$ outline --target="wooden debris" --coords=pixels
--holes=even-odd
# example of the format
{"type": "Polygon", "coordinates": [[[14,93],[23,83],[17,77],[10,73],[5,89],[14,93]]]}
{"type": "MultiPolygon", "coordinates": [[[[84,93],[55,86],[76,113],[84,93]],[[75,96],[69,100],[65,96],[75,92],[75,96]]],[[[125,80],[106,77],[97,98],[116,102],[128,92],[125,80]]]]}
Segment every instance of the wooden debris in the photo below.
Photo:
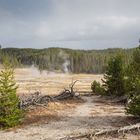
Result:
{"type": "Polygon", "coordinates": [[[55,96],[42,95],[40,92],[36,92],[32,94],[28,95],[24,96],[26,95],[20,97],[19,109],[20,108],[24,109],[30,106],[38,105],[42,105],[47,106],[47,104],[51,101],[57,101],[62,100],[71,99],[78,96],[78,95],[75,94],[74,89],[73,89],[75,84],[78,80],[75,81],[70,84],[70,89],[64,89],[64,91],[63,91],[59,94],[55,96]]]}
{"type": "Polygon", "coordinates": [[[140,133],[140,123],[136,123],[138,124],[123,127],[118,129],[101,130],[101,131],[90,134],[86,134],[72,137],[67,137],[59,139],[62,140],[79,140],[84,139],[91,140],[91,139],[105,136],[106,137],[112,137],[116,136],[114,137],[121,135],[135,133],[135,134],[138,133],[136,134],[140,133]]]}

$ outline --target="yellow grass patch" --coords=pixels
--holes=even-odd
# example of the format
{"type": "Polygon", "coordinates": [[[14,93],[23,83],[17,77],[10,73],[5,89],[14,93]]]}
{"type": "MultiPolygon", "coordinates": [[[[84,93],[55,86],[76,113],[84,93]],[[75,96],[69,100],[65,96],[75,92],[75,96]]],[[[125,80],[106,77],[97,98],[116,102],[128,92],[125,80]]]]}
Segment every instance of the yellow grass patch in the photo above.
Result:
{"type": "Polygon", "coordinates": [[[41,73],[36,69],[28,68],[23,68],[21,69],[15,69],[15,76],[18,86],[19,84],[18,92],[19,94],[23,94],[23,93],[27,94],[32,93],[36,91],[40,91],[44,94],[50,95],[55,94],[57,94],[63,90],[64,88],[69,87],[69,85],[72,81],[77,80],[79,80],[79,82],[77,82],[75,86],[74,85],[76,91],[91,91],[91,84],[93,80],[97,80],[97,81],[101,82],[101,78],[103,78],[103,75],[85,74],[70,74],[54,73],[50,72],[50,73],[45,71],[41,73]]]}

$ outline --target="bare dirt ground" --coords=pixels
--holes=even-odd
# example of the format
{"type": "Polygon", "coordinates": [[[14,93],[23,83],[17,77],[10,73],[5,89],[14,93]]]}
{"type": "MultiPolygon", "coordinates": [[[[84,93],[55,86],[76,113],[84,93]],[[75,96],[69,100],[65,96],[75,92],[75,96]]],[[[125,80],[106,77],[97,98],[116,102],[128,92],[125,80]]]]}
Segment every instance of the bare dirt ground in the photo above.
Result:
{"type": "MultiPolygon", "coordinates": [[[[0,140],[54,140],[58,140],[65,137],[72,136],[82,135],[88,133],[92,133],[101,130],[117,128],[136,123],[138,121],[129,116],[124,113],[124,107],[121,105],[117,105],[112,103],[104,98],[97,96],[81,96],[82,100],[77,100],[61,102],[50,103],[47,108],[40,107],[34,108],[28,112],[22,125],[13,129],[5,131],[0,131],[0,140]]],[[[26,69],[23,70],[19,69],[16,72],[16,79],[19,85],[19,94],[23,93],[29,93],[35,91],[39,88],[44,94],[55,94],[57,93],[70,83],[72,79],[75,80],[77,79],[81,81],[76,87],[82,91],[90,91],[90,86],[91,82],[95,79],[99,81],[101,80],[102,75],[95,75],[81,74],[77,75],[67,74],[68,75],[60,74],[56,74],[52,73],[48,74],[45,73],[41,75],[37,73],[35,78],[35,74],[26,69]],[[32,87],[30,92],[28,91],[30,86],[32,87]],[[52,81],[50,82],[48,86],[48,81],[52,81]],[[55,84],[55,90],[53,88],[55,84]]],[[[128,135],[115,138],[110,137],[106,138],[97,138],[102,139],[109,140],[107,139],[119,140],[117,139],[139,140],[140,138],[138,135],[128,135]]]]}
{"type": "MultiPolygon", "coordinates": [[[[110,103],[107,102],[103,99],[98,96],[92,96],[90,97],[82,96],[82,99],[86,102],[83,102],[79,103],[74,105],[76,106],[72,106],[69,103],[69,107],[63,108],[65,107],[61,105],[62,108],[56,108],[57,113],[52,115],[55,118],[48,118],[47,114],[42,113],[40,116],[43,120],[31,123],[29,122],[30,118],[28,121],[28,125],[24,125],[19,128],[12,129],[8,131],[1,131],[0,134],[0,139],[3,140],[54,140],[58,140],[64,137],[82,135],[87,133],[91,133],[97,131],[105,129],[108,129],[117,128],[135,123],[136,123],[136,120],[132,119],[132,118],[125,115],[124,112],[124,107],[123,107],[119,105],[114,105],[110,103]]],[[[132,138],[137,140],[140,139],[140,137],[135,135],[126,135],[125,137],[115,138],[109,138],[114,140],[119,139],[126,139],[131,140],[132,138]]]]}

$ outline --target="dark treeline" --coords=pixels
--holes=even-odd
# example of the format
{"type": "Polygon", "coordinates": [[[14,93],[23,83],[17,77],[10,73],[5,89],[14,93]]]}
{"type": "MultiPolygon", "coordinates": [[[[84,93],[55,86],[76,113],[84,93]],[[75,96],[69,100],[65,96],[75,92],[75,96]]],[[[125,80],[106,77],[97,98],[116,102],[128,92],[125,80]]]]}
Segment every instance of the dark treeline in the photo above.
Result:
{"type": "Polygon", "coordinates": [[[12,63],[17,67],[31,66],[33,65],[39,69],[40,70],[56,70],[64,72],[68,71],[74,73],[103,73],[104,71],[109,58],[112,56],[116,55],[118,52],[122,52],[124,55],[126,64],[127,62],[128,64],[131,60],[133,49],[122,49],[118,48],[101,50],[77,50],[58,48],[53,48],[39,49],[35,49],[27,48],[29,49],[10,48],[2,48],[0,51],[0,62],[3,63],[3,60],[5,56],[9,57],[12,63]]]}

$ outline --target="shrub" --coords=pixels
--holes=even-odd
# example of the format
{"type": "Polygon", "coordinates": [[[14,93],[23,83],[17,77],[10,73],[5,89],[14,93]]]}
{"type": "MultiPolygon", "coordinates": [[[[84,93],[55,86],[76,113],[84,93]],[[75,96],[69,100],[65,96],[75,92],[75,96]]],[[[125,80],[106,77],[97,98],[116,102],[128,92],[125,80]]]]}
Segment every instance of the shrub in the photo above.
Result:
{"type": "Polygon", "coordinates": [[[140,117],[140,96],[136,96],[138,97],[135,97],[132,99],[131,100],[127,107],[126,106],[126,110],[128,114],[132,114],[132,115],[140,117]]]}
{"type": "Polygon", "coordinates": [[[4,65],[4,69],[1,71],[0,76],[0,127],[2,128],[6,128],[11,127],[16,125],[20,122],[23,115],[22,110],[18,109],[19,99],[16,94],[17,87],[15,82],[14,79],[14,72],[12,68],[10,66],[7,60],[4,65]]]}
{"type": "Polygon", "coordinates": [[[91,85],[91,91],[92,89],[93,93],[98,94],[104,94],[105,90],[104,89],[100,83],[96,81],[93,81],[91,85]]]}

